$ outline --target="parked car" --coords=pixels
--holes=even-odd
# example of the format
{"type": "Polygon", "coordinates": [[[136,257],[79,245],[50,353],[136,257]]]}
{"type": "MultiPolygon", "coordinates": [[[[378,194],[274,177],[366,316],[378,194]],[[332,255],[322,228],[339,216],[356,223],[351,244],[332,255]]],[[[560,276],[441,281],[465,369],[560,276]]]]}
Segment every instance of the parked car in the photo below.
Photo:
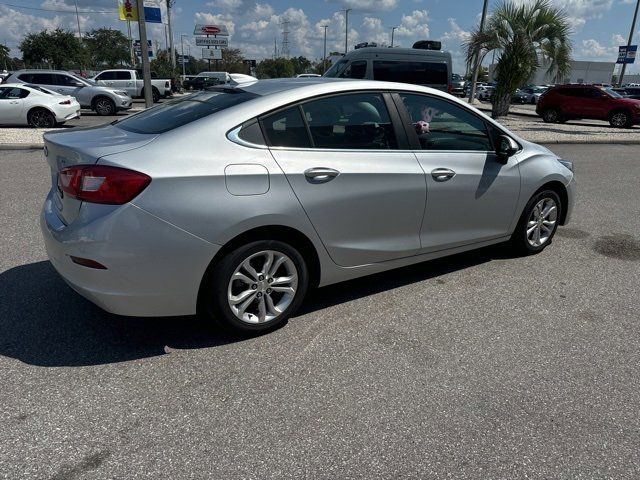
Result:
{"type": "MultiPolygon", "coordinates": [[[[96,83],[124,91],[132,98],[144,98],[144,82],[141,70],[129,69],[111,69],[109,70],[104,70],[97,74],[93,79],[96,83]]],[[[158,102],[163,97],[171,96],[171,83],[170,79],[160,79],[152,72],[151,76],[152,92],[152,97],[154,102],[158,102]]]]}
{"type": "Polygon", "coordinates": [[[452,92],[451,75],[451,54],[447,52],[417,48],[398,48],[368,47],[351,51],[329,68],[323,76],[329,78],[341,78],[364,79],[398,82],[432,87],[447,92],[452,92]]]}
{"type": "MultiPolygon", "coordinates": [[[[472,86],[472,82],[468,81],[465,83],[464,92],[464,96],[467,97],[470,95],[471,87],[472,86]]],[[[479,88],[488,85],[486,82],[476,82],[476,92],[477,92],[479,88]]]]}
{"type": "Polygon", "coordinates": [[[183,84],[184,90],[203,90],[210,87],[215,86],[220,84],[219,78],[215,77],[210,77],[198,75],[183,84]]]}
{"type": "Polygon", "coordinates": [[[495,87],[488,85],[481,85],[476,91],[476,98],[477,98],[482,101],[491,101],[492,98],[495,90],[495,87]]]}
{"type": "Polygon", "coordinates": [[[83,108],[94,110],[99,115],[114,115],[119,111],[132,109],[132,100],[126,91],[98,85],[93,81],[64,71],[52,70],[20,70],[15,72],[7,79],[7,83],[20,83],[40,86],[64,95],[69,95],[75,98],[83,108]]]}
{"type": "Polygon", "coordinates": [[[515,93],[512,95],[511,102],[514,103],[518,103],[522,104],[527,103],[528,96],[523,90],[519,89],[517,89],[515,93]]]}
{"type": "Polygon", "coordinates": [[[563,122],[573,119],[587,119],[608,120],[611,126],[619,128],[629,127],[640,122],[640,100],[624,98],[613,90],[590,85],[568,84],[554,87],[548,90],[540,99],[536,108],[536,112],[546,123],[563,122]]]}
{"type": "Polygon", "coordinates": [[[464,89],[466,82],[459,74],[452,74],[451,83],[451,94],[455,96],[464,97],[464,93],[465,89],[464,89]]]}
{"type": "Polygon", "coordinates": [[[7,83],[0,85],[0,125],[27,125],[38,128],[50,128],[63,124],[69,120],[80,117],[80,105],[73,96],[61,95],[47,89],[33,85],[7,83]]]}
{"type": "Polygon", "coordinates": [[[464,102],[437,90],[397,82],[276,79],[256,82],[242,87],[225,86],[196,93],[102,126],[44,134],[45,154],[51,170],[52,186],[45,200],[41,225],[50,262],[72,288],[106,310],[122,315],[159,316],[201,313],[232,329],[256,333],[280,325],[298,309],[309,289],[506,241],[525,254],[538,253],[550,244],[558,225],[567,224],[573,207],[575,184],[571,163],[560,159],[546,148],[521,139],[464,102]]]}
{"type": "Polygon", "coordinates": [[[229,72],[209,71],[204,72],[200,72],[196,77],[200,77],[217,78],[219,84],[227,84],[231,83],[231,78],[229,72]]]}
{"type": "Polygon", "coordinates": [[[626,98],[636,99],[636,100],[640,99],[640,86],[638,87],[628,86],[630,87],[622,88],[614,88],[613,91],[614,91],[623,97],[626,98]]]}
{"type": "Polygon", "coordinates": [[[520,90],[525,94],[525,103],[536,104],[541,96],[547,91],[547,87],[536,86],[531,87],[526,87],[520,90]]]}

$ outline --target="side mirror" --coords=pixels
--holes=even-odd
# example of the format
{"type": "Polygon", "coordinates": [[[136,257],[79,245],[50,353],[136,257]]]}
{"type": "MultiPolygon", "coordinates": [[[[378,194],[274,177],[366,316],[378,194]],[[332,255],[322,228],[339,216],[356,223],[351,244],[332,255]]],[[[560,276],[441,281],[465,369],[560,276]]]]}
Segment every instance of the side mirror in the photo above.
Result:
{"type": "Polygon", "coordinates": [[[501,163],[507,163],[509,158],[515,154],[519,149],[518,144],[510,137],[506,135],[502,135],[498,137],[498,143],[496,152],[498,159],[501,163]]]}

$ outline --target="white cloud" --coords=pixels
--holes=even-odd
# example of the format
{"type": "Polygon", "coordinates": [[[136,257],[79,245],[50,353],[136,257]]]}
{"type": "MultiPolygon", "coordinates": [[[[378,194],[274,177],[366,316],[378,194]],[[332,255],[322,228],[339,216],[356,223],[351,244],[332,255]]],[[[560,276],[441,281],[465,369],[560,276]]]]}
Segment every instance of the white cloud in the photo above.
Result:
{"type": "Polygon", "coordinates": [[[364,12],[387,11],[397,8],[397,0],[328,0],[332,3],[337,3],[343,8],[351,8],[357,11],[364,12]]]}

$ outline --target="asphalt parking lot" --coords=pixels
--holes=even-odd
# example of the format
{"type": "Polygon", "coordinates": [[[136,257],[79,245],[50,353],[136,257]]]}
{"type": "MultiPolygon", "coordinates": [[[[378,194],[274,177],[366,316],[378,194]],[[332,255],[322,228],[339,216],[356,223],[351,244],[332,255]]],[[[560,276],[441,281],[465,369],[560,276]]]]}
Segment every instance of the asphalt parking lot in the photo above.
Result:
{"type": "Polygon", "coordinates": [[[640,478],[640,206],[638,147],[630,145],[555,145],[550,148],[575,163],[580,193],[571,225],[560,229],[552,245],[537,257],[513,258],[501,245],[321,289],[307,301],[301,313],[278,331],[247,341],[223,335],[191,317],[152,319],[124,318],[107,314],[71,291],[47,263],[38,227],[38,214],[50,180],[40,151],[0,152],[0,239],[0,477],[9,479],[202,478],[230,479],[317,478],[630,479],[640,478]]]}

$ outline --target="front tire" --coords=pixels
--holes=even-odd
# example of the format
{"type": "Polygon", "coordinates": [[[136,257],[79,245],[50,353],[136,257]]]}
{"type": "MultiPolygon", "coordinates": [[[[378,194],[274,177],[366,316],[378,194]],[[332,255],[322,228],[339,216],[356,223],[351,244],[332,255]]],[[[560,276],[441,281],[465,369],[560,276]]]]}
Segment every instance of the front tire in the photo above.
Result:
{"type": "Polygon", "coordinates": [[[55,117],[52,113],[47,110],[43,108],[38,108],[31,110],[28,114],[27,119],[29,125],[35,128],[51,128],[55,127],[56,123],[55,117]]]}
{"type": "Polygon", "coordinates": [[[517,251],[526,255],[539,253],[551,243],[557,229],[561,215],[563,206],[557,193],[552,190],[544,190],[534,195],[527,204],[523,212],[516,228],[511,238],[511,242],[517,251]]]}
{"type": "Polygon", "coordinates": [[[561,114],[560,114],[559,110],[558,110],[554,108],[550,108],[545,110],[542,114],[543,121],[546,123],[556,123],[561,122],[562,118],[561,114]]]}
{"type": "Polygon", "coordinates": [[[204,279],[200,297],[207,316],[221,326],[236,333],[246,334],[259,334],[281,326],[302,305],[309,283],[309,275],[307,265],[298,250],[283,242],[271,240],[260,240],[240,246],[226,255],[210,269],[204,279]]]}
{"type": "Polygon", "coordinates": [[[94,109],[99,116],[111,116],[116,114],[116,108],[115,104],[111,99],[104,97],[98,97],[94,102],[94,109]]]}
{"type": "Polygon", "coordinates": [[[609,120],[610,125],[615,128],[630,128],[632,125],[632,119],[630,115],[626,112],[622,111],[618,111],[611,114],[609,120]]]}

